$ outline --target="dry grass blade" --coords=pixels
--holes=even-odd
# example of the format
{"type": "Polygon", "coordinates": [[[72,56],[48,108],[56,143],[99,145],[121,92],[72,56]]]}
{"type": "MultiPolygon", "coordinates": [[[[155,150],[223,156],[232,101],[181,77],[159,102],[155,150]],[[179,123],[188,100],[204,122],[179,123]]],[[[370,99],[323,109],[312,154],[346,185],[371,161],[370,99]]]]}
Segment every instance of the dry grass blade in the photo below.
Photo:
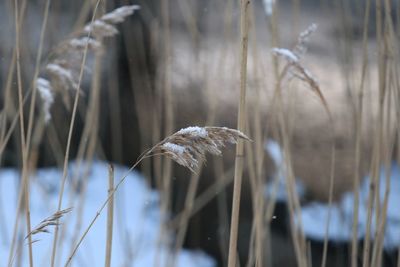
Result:
{"type": "Polygon", "coordinates": [[[56,212],[39,223],[25,238],[26,239],[30,236],[32,236],[39,233],[49,233],[49,229],[48,231],[49,226],[54,226],[59,225],[59,219],[60,219],[66,214],[70,212],[71,212],[72,208],[66,208],[68,209],[61,210],[56,212]]]}
{"type": "Polygon", "coordinates": [[[221,155],[221,148],[225,146],[226,143],[236,144],[239,139],[243,139],[248,141],[252,141],[244,134],[237,130],[224,127],[200,127],[197,126],[193,127],[188,127],[181,130],[166,138],[150,150],[147,154],[147,156],[158,154],[168,156],[179,164],[194,172],[198,166],[199,159],[205,160],[205,153],[208,152],[214,155],[221,155]]]}

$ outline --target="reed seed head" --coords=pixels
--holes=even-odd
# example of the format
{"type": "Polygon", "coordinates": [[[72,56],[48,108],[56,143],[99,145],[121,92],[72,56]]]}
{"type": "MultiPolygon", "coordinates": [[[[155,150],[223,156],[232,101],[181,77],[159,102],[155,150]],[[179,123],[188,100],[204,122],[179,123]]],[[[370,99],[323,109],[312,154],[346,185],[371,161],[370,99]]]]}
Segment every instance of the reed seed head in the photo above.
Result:
{"type": "Polygon", "coordinates": [[[245,134],[237,130],[224,127],[204,127],[193,126],[184,128],[166,138],[147,153],[150,155],[152,153],[159,153],[167,156],[181,165],[193,172],[198,168],[199,159],[204,160],[206,152],[208,152],[214,155],[222,155],[221,149],[225,146],[226,143],[236,144],[240,138],[241,139],[251,141],[245,134]]]}
{"type": "MultiPolygon", "coordinates": [[[[136,5],[127,5],[116,9],[87,24],[71,38],[64,41],[54,48],[51,58],[44,67],[41,75],[47,79],[39,78],[36,81],[36,86],[40,93],[45,104],[43,106],[43,111],[46,124],[51,118],[50,110],[51,106],[54,101],[55,89],[63,95],[64,104],[69,108],[69,89],[78,89],[80,69],[86,48],[88,52],[102,52],[102,42],[104,37],[111,37],[116,35],[118,31],[115,25],[122,22],[130,15],[134,13],[140,7],[136,5]],[[53,96],[52,101],[48,101],[49,92],[53,96]]],[[[83,66],[85,69],[90,71],[90,67],[83,66]]]]}
{"type": "Polygon", "coordinates": [[[39,225],[38,225],[24,238],[26,239],[30,236],[37,235],[35,234],[42,233],[49,233],[49,229],[47,229],[51,226],[55,226],[59,225],[59,219],[60,219],[65,215],[70,212],[71,212],[72,208],[66,208],[68,209],[61,210],[56,212],[49,217],[40,222],[39,225]]]}

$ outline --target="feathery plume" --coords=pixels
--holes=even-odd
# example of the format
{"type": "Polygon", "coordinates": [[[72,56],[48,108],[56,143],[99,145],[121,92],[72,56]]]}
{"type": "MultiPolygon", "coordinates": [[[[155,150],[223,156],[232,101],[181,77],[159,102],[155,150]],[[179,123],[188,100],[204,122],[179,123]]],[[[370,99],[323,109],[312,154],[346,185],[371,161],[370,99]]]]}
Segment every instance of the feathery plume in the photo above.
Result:
{"type": "Polygon", "coordinates": [[[184,128],[166,138],[150,150],[147,155],[157,154],[166,155],[181,165],[189,169],[190,171],[195,172],[198,166],[199,159],[205,160],[205,153],[208,152],[214,155],[221,155],[221,150],[225,145],[227,143],[236,144],[239,139],[251,141],[245,134],[237,130],[224,127],[203,127],[194,126],[190,127],[184,128]]]}
{"type": "Polygon", "coordinates": [[[311,72],[302,65],[300,61],[300,57],[305,53],[306,49],[305,45],[309,37],[317,28],[317,24],[311,24],[308,28],[299,35],[297,43],[293,50],[282,48],[272,48],[272,54],[283,58],[287,61],[287,65],[284,69],[282,77],[284,77],[288,72],[298,79],[307,83],[312,91],[316,94],[321,101],[330,118],[332,119],[331,113],[328,106],[327,102],[324,97],[321,90],[318,82],[311,73],[311,72]]]}
{"type": "Polygon", "coordinates": [[[91,23],[87,24],[84,28],[83,33],[87,33],[91,32],[96,38],[109,37],[116,35],[118,32],[114,25],[122,22],[130,15],[134,13],[134,11],[139,9],[139,6],[135,5],[128,6],[123,6],[114,10],[114,11],[108,13],[104,15],[99,19],[96,20],[91,23]]]}
{"type": "Polygon", "coordinates": [[[308,28],[299,34],[297,42],[294,49],[293,50],[294,53],[299,57],[303,56],[307,51],[307,47],[306,45],[308,41],[310,36],[317,30],[317,24],[313,23],[308,27],[308,28]]]}
{"type": "Polygon", "coordinates": [[[63,216],[68,213],[73,209],[71,208],[66,208],[68,209],[61,210],[53,214],[49,217],[40,222],[39,225],[38,225],[24,238],[26,239],[30,236],[32,236],[39,233],[49,233],[48,227],[50,226],[54,226],[59,225],[59,219],[63,217],[63,216]]]}
{"type": "Polygon", "coordinates": [[[69,46],[68,49],[74,49],[82,51],[84,51],[86,45],[87,43],[88,47],[89,50],[98,51],[102,46],[101,42],[89,37],[85,36],[84,37],[76,38],[74,38],[68,41],[67,44],[69,46]]]}
{"type": "Polygon", "coordinates": [[[113,25],[106,23],[100,19],[98,20],[96,20],[92,23],[90,23],[84,27],[84,32],[87,33],[91,32],[91,34],[92,34],[98,38],[109,37],[111,37],[117,34],[119,32],[118,31],[113,25]]]}
{"type": "MultiPolygon", "coordinates": [[[[104,37],[111,37],[116,35],[118,31],[115,25],[122,22],[130,15],[134,13],[140,7],[136,5],[129,5],[120,7],[85,25],[82,30],[78,31],[73,38],[68,39],[59,44],[54,50],[50,61],[45,66],[43,70],[44,76],[49,76],[49,85],[43,88],[43,81],[39,82],[37,78],[36,84],[41,83],[42,89],[49,90],[53,97],[57,89],[63,96],[64,103],[69,109],[69,89],[78,89],[79,74],[83,57],[86,47],[89,52],[101,52],[103,46],[102,41],[104,37]]],[[[49,111],[54,101],[48,101],[45,109],[49,111]]],[[[45,121],[48,122],[50,118],[50,113],[45,112],[45,121]]],[[[90,67],[84,66],[85,70],[90,70],[90,67]]]]}
{"type": "Polygon", "coordinates": [[[77,82],[71,70],[58,64],[54,63],[51,63],[46,66],[46,70],[49,74],[53,80],[53,83],[55,83],[58,85],[62,85],[63,87],[68,88],[72,85],[72,88],[77,89],[77,82]]]}

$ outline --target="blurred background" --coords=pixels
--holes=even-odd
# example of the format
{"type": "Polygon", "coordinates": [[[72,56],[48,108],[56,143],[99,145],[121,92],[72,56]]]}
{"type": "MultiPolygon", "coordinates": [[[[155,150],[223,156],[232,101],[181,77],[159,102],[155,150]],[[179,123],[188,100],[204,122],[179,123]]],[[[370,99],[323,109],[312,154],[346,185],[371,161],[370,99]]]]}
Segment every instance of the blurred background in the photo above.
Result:
{"type": "MultiPolygon", "coordinates": [[[[238,1],[228,0],[67,1],[61,0],[5,0],[0,3],[0,179],[0,205],[1,265],[29,266],[24,213],[25,207],[19,199],[30,199],[33,226],[57,210],[59,192],[66,177],[64,208],[74,207],[61,226],[60,249],[55,265],[62,265],[85,227],[107,196],[107,163],[115,163],[119,180],[144,151],[179,129],[190,126],[222,126],[236,128],[239,96],[240,46],[240,6],[238,1]],[[93,40],[101,44],[101,48],[71,48],[71,41],[88,35],[84,28],[90,25],[92,16],[101,21],[104,14],[124,5],[136,5],[140,8],[117,23],[110,23],[119,33],[93,35],[93,40]],[[52,100],[47,121],[43,110],[46,104],[39,90],[38,76],[51,82],[52,100]],[[55,63],[68,71],[67,81],[62,80],[48,67],[55,63]],[[25,177],[30,177],[27,193],[22,190],[25,177]]],[[[246,145],[239,228],[238,255],[241,266],[400,266],[398,251],[400,243],[399,176],[399,62],[398,46],[400,5],[396,0],[278,0],[250,0],[246,133],[253,141],[246,145]],[[275,47],[296,55],[296,63],[304,72],[300,74],[285,54],[273,53],[275,47]]],[[[143,160],[125,186],[124,193],[116,192],[116,209],[120,211],[114,228],[122,232],[114,236],[114,243],[121,243],[114,250],[113,266],[227,266],[235,146],[224,148],[222,157],[209,156],[195,174],[163,157],[154,157],[143,160]],[[152,197],[137,197],[145,192],[152,197]]],[[[104,264],[90,259],[105,252],[106,214],[102,214],[90,245],[85,245],[72,264],[77,267],[104,264]]],[[[32,246],[36,265],[50,262],[53,229],[32,246]]]]}

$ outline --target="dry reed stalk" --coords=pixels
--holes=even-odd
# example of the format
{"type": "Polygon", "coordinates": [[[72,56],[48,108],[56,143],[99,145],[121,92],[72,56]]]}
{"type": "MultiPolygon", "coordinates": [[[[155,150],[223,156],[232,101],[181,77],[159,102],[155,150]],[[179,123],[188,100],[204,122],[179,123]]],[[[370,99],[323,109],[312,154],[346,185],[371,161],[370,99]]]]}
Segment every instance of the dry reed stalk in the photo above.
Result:
{"type": "MultiPolygon", "coordinates": [[[[185,200],[184,205],[183,211],[179,215],[179,222],[178,231],[176,235],[175,249],[173,255],[172,262],[171,266],[175,266],[176,261],[176,257],[183,245],[184,240],[187,232],[188,224],[195,202],[196,192],[198,188],[201,173],[203,165],[203,162],[199,162],[199,166],[196,171],[196,173],[192,173],[185,200]]],[[[206,97],[208,98],[210,107],[209,111],[207,115],[207,125],[213,125],[215,121],[216,113],[216,103],[212,97],[211,80],[211,75],[207,75],[207,73],[205,73],[205,76],[208,77],[206,84],[206,97]]],[[[208,72],[206,66],[204,66],[204,72],[205,72],[208,72]]],[[[220,180],[222,177],[221,175],[217,175],[214,177],[219,177],[220,180]]],[[[213,158],[214,162],[216,162],[216,158],[213,158]]]]}
{"type": "MultiPolygon", "coordinates": [[[[12,100],[12,92],[11,88],[13,83],[14,75],[15,68],[17,64],[17,49],[19,54],[20,46],[16,45],[13,50],[11,61],[7,76],[6,82],[4,88],[4,101],[3,108],[2,112],[4,116],[2,122],[2,127],[0,139],[0,159],[2,158],[3,152],[18,122],[19,117],[22,112],[15,112],[16,109],[12,100]],[[9,129],[6,132],[7,118],[9,116],[13,116],[10,114],[15,114],[9,129]]],[[[10,248],[9,253],[8,261],[8,265],[12,264],[13,255],[14,251],[20,216],[21,213],[19,211],[21,208],[24,191],[23,193],[24,186],[21,186],[18,195],[18,202],[17,207],[18,207],[15,218],[13,234],[10,248]]],[[[26,0],[23,0],[19,9],[16,4],[14,12],[15,14],[15,19],[16,39],[19,38],[19,31],[20,25],[22,25],[24,21],[27,2],[26,0]],[[20,14],[18,17],[18,11],[20,14]]],[[[26,96],[23,101],[23,104],[25,104],[26,96]]],[[[20,91],[18,85],[18,92],[20,91]]],[[[12,4],[12,1],[9,2],[12,4]]]]}
{"type": "MultiPolygon", "coordinates": [[[[19,9],[18,0],[14,0],[14,4],[15,32],[15,40],[17,76],[18,98],[19,111],[20,131],[21,148],[22,156],[22,165],[23,167],[21,176],[23,192],[22,197],[24,200],[24,207],[26,222],[27,233],[31,232],[30,204],[29,187],[29,182],[27,156],[28,151],[26,145],[25,127],[24,122],[23,99],[23,88],[21,75],[20,52],[20,34],[21,26],[19,18],[19,9]]],[[[33,267],[32,239],[28,236],[29,241],[28,245],[29,259],[29,266],[33,267]]],[[[18,209],[17,213],[20,211],[18,209]]]]}
{"type": "MultiPolygon", "coordinates": [[[[29,170],[31,167],[29,163],[30,161],[30,148],[32,133],[33,124],[34,108],[36,93],[35,87],[33,87],[29,113],[27,133],[26,134],[25,146],[22,144],[22,149],[26,152],[23,152],[23,163],[22,176],[23,186],[25,189],[24,200],[25,198],[25,206],[27,225],[27,232],[30,233],[31,232],[30,211],[30,195],[29,170]]],[[[33,80],[34,82],[38,74],[41,58],[44,39],[44,35],[46,27],[49,10],[50,1],[48,0],[45,7],[44,11],[43,22],[41,28],[40,39],[37,54],[35,72],[33,80]]],[[[30,266],[33,266],[32,243],[31,235],[27,235],[28,240],[29,258],[30,266]]],[[[20,83],[21,76],[20,78],[19,47],[19,41],[18,39],[16,48],[17,62],[17,68],[18,82],[20,83]]],[[[19,94],[20,118],[21,124],[23,124],[23,109],[24,101],[21,94],[19,94]]],[[[16,34],[17,38],[19,36],[19,32],[17,30],[16,34]]],[[[15,26],[18,28],[21,26],[17,25],[15,26]]],[[[17,22],[17,16],[16,19],[17,22]]]]}
{"type": "MultiPolygon", "coordinates": [[[[50,89],[50,84],[44,80],[37,80],[39,74],[43,48],[44,40],[49,12],[50,6],[50,0],[46,0],[45,7],[43,13],[43,18],[39,40],[39,44],[38,48],[33,79],[32,85],[33,83],[32,95],[30,105],[28,124],[27,136],[27,140],[26,145],[27,153],[29,153],[30,146],[32,135],[34,116],[34,111],[37,89],[39,90],[39,93],[42,99],[49,99],[43,105],[51,105],[54,100],[51,94],[49,93],[50,89]],[[40,85],[35,83],[41,83],[40,85]]],[[[49,118],[50,114],[46,113],[45,115],[45,120],[49,118]]],[[[44,107],[45,110],[49,110],[50,107],[44,107]]]]}
{"type": "Polygon", "coordinates": [[[359,220],[358,216],[359,204],[360,171],[361,155],[361,147],[362,137],[361,133],[363,125],[362,122],[363,117],[362,115],[363,111],[364,89],[364,82],[365,80],[368,62],[368,55],[367,50],[368,46],[367,42],[368,34],[368,26],[370,10],[370,0],[367,0],[366,5],[364,18],[363,41],[363,59],[361,77],[360,87],[358,93],[358,103],[357,107],[356,114],[355,153],[355,165],[353,186],[354,200],[354,204],[353,204],[355,212],[353,214],[353,221],[352,232],[353,230],[351,249],[351,267],[357,267],[358,243],[358,224],[359,220]]]}
{"type": "Polygon", "coordinates": [[[383,165],[385,169],[385,187],[383,203],[381,205],[381,198],[379,194],[378,197],[377,205],[379,205],[379,210],[377,207],[377,216],[375,238],[371,261],[371,266],[376,266],[381,265],[382,261],[383,244],[385,236],[386,224],[387,219],[388,201],[390,191],[391,173],[391,164],[393,149],[395,142],[395,135],[391,134],[392,130],[391,126],[393,122],[392,117],[392,99],[394,99],[395,91],[393,79],[397,74],[394,66],[395,62],[392,62],[395,57],[394,53],[396,45],[395,46],[396,38],[393,29],[393,23],[390,16],[390,5],[388,1],[384,1],[385,12],[384,47],[384,51],[385,59],[384,63],[387,69],[387,74],[384,78],[388,80],[387,88],[385,88],[384,105],[384,113],[383,118],[384,120],[382,124],[382,156],[381,165],[383,165]]]}
{"type": "Polygon", "coordinates": [[[200,159],[204,159],[206,152],[216,155],[221,155],[222,153],[220,149],[225,146],[225,143],[230,143],[235,144],[241,140],[251,141],[248,137],[241,132],[237,130],[224,127],[199,127],[195,126],[185,128],[169,136],[142,154],[115,186],[113,191],[109,193],[109,195],[98,210],[88,226],[77,243],[64,266],[69,266],[77,250],[103,210],[117,191],[130,172],[144,159],[156,156],[165,156],[193,172],[198,166],[200,159]]]}
{"type": "MultiPolygon", "coordinates": [[[[279,22],[278,24],[279,14],[277,6],[274,0],[269,2],[272,2],[270,9],[266,10],[271,12],[266,12],[267,16],[268,29],[271,35],[270,47],[279,47],[279,22]]],[[[272,196],[268,201],[266,208],[265,214],[266,226],[270,225],[273,215],[274,210],[276,202],[276,193],[279,181],[278,179],[275,179],[274,184],[274,188],[272,196]]],[[[279,90],[280,84],[279,66],[278,57],[272,57],[272,63],[271,61],[273,76],[276,82],[273,86],[275,92],[279,90]]],[[[272,129],[272,136],[275,140],[279,140],[279,130],[277,126],[272,129]]],[[[271,234],[268,231],[266,239],[268,243],[267,243],[270,249],[272,246],[270,239],[271,234]]],[[[271,263],[272,259],[268,258],[268,263],[271,263]]],[[[294,241],[294,245],[296,244],[294,241]]]]}
{"type": "Polygon", "coordinates": [[[332,159],[330,175],[328,205],[328,212],[326,225],[324,241],[323,246],[323,253],[322,258],[321,267],[325,267],[327,258],[328,246],[329,231],[331,215],[331,211],[333,199],[333,192],[335,172],[336,147],[333,141],[332,146],[332,152],[331,159],[332,159]]]}
{"type": "MultiPolygon", "coordinates": [[[[195,201],[196,194],[198,187],[201,173],[203,165],[202,159],[200,159],[199,165],[195,173],[192,173],[191,177],[184,203],[183,211],[179,215],[178,229],[177,231],[174,251],[172,254],[170,266],[176,266],[176,258],[183,245],[187,231],[189,222],[195,201]]],[[[215,101],[212,100],[212,96],[210,78],[206,81],[206,97],[208,97],[211,108],[210,109],[207,116],[207,125],[212,125],[215,121],[215,101]]],[[[205,75],[206,77],[210,77],[210,75],[205,75]]],[[[206,73],[206,68],[204,68],[204,69],[206,73]]],[[[215,177],[220,177],[219,175],[215,177]]]]}
{"type": "MultiPolygon", "coordinates": [[[[162,26],[162,55],[163,67],[161,71],[161,80],[162,78],[161,90],[163,98],[163,102],[161,104],[161,108],[165,116],[163,119],[165,123],[165,128],[163,132],[164,136],[172,134],[175,121],[174,114],[171,77],[171,65],[172,61],[171,42],[170,15],[170,0],[163,0],[160,7],[162,26]]],[[[171,207],[171,189],[172,161],[168,159],[164,159],[161,166],[162,178],[161,185],[162,183],[162,197],[161,212],[163,217],[171,207]]],[[[165,236],[166,228],[161,224],[157,248],[159,249],[162,242],[165,236]]],[[[158,253],[156,253],[155,265],[157,265],[159,260],[158,253]]]]}
{"type": "MultiPolygon", "coordinates": [[[[333,118],[328,105],[324,97],[317,81],[309,71],[304,67],[300,61],[301,57],[306,53],[306,44],[310,36],[316,29],[316,25],[312,24],[304,31],[299,35],[297,43],[292,50],[279,48],[273,48],[272,53],[277,56],[281,57],[286,60],[286,64],[280,74],[278,70],[277,62],[274,61],[275,74],[277,81],[273,97],[278,107],[278,125],[280,125],[281,137],[285,154],[288,155],[286,164],[288,169],[291,169],[292,162],[290,152],[290,133],[291,135],[290,123],[286,122],[287,118],[284,117],[283,102],[281,92],[281,83],[284,78],[289,75],[306,83],[314,94],[318,97],[324,108],[329,118],[332,129],[331,135],[332,141],[335,136],[335,130],[333,118]]],[[[296,256],[299,264],[305,264],[306,259],[301,255],[304,255],[305,244],[303,238],[297,238],[303,234],[298,235],[294,235],[296,256]]],[[[295,211],[300,209],[299,200],[294,194],[292,198],[293,202],[289,201],[289,209],[293,209],[295,211]]],[[[288,192],[290,196],[291,192],[290,188],[294,188],[294,184],[290,184],[294,181],[294,176],[291,171],[287,174],[292,178],[289,179],[288,192]]],[[[299,228],[302,229],[301,222],[299,222],[299,228]]],[[[295,230],[294,226],[291,225],[292,230],[295,230]]],[[[297,194],[294,190],[292,193],[297,194]]]]}
{"type": "MultiPolygon", "coordinates": [[[[107,235],[106,248],[105,267],[110,267],[111,265],[112,240],[113,234],[114,203],[114,198],[115,197],[111,196],[107,209],[107,235]]],[[[109,168],[109,185],[108,194],[112,194],[110,193],[114,191],[114,169],[112,165],[110,165],[109,168]]]]}
{"type": "MultiPolygon", "coordinates": [[[[363,254],[363,267],[369,267],[371,258],[370,246],[373,210],[375,205],[376,216],[380,213],[379,208],[379,170],[382,152],[383,129],[384,107],[384,101],[386,90],[386,75],[385,52],[386,46],[382,47],[383,40],[382,31],[382,9],[380,1],[376,1],[376,27],[377,31],[376,35],[378,46],[378,68],[379,66],[378,75],[379,97],[378,102],[379,106],[378,109],[378,120],[375,135],[374,133],[373,153],[372,158],[371,173],[370,190],[368,194],[366,236],[365,235],[363,254]]],[[[379,225],[379,218],[376,217],[376,225],[379,225]]]]}
{"type": "MultiPolygon", "coordinates": [[[[305,45],[309,37],[316,29],[316,25],[313,24],[299,35],[297,43],[292,50],[280,48],[273,48],[272,53],[277,56],[284,58],[287,62],[280,74],[278,70],[278,65],[276,61],[274,61],[274,66],[275,74],[277,81],[273,98],[277,98],[278,110],[278,118],[285,157],[285,164],[287,171],[287,175],[288,181],[287,185],[288,197],[288,202],[290,218],[290,226],[296,254],[297,263],[301,266],[307,266],[306,248],[305,239],[303,233],[297,231],[294,222],[294,215],[300,212],[300,205],[296,190],[295,189],[295,178],[293,173],[290,146],[290,130],[285,119],[283,107],[283,103],[281,91],[281,81],[289,74],[305,82],[309,87],[319,98],[327,114],[332,125],[332,139],[334,136],[334,128],[333,119],[328,105],[316,80],[308,70],[301,64],[300,59],[302,55],[306,52],[306,47],[305,45]]],[[[300,219],[298,222],[298,228],[302,229],[302,224],[300,219]]]]}
{"type": "MultiPolygon", "coordinates": [[[[254,185],[256,185],[252,188],[253,196],[253,205],[255,208],[255,228],[256,226],[255,235],[255,256],[256,266],[266,266],[264,260],[267,256],[265,253],[265,241],[267,237],[265,228],[267,228],[265,217],[265,199],[263,190],[264,184],[263,166],[265,153],[263,147],[263,141],[265,133],[264,124],[262,121],[261,92],[261,77],[264,75],[258,70],[262,69],[261,63],[259,61],[257,34],[256,27],[252,27],[252,50],[253,54],[255,85],[256,91],[254,108],[253,112],[249,113],[255,115],[249,116],[249,124],[253,123],[253,126],[254,146],[245,146],[249,148],[253,148],[254,162],[250,160],[250,155],[248,158],[249,170],[255,169],[249,173],[254,172],[255,176],[254,185]]],[[[250,20],[251,25],[255,25],[255,21],[254,6],[252,6],[250,20]]]]}
{"type": "Polygon", "coordinates": [[[263,225],[264,216],[262,216],[264,213],[263,208],[260,203],[264,197],[263,194],[263,186],[260,187],[256,176],[254,162],[255,162],[253,152],[251,147],[248,145],[245,147],[247,156],[247,161],[249,172],[250,182],[252,194],[252,204],[254,211],[254,216],[251,230],[250,243],[249,254],[246,266],[262,266],[262,254],[259,254],[259,249],[261,249],[264,236],[262,227],[263,225]]]}
{"type": "MultiPolygon", "coordinates": [[[[85,118],[85,124],[79,145],[76,159],[77,163],[75,170],[75,172],[71,178],[72,184],[77,184],[80,174],[84,174],[80,177],[83,181],[82,190],[80,190],[78,199],[76,204],[79,207],[77,211],[77,218],[71,243],[71,252],[78,238],[82,223],[82,218],[84,211],[84,202],[87,192],[87,186],[89,174],[98,140],[98,133],[100,108],[101,74],[102,65],[104,54],[100,49],[99,51],[95,51],[94,68],[91,84],[89,104],[87,110],[85,118]],[[81,171],[82,161],[85,161],[84,170],[81,171]]],[[[69,198],[71,202],[70,207],[74,198],[72,196],[73,192],[71,191],[71,197],[69,198]]],[[[103,38],[99,37],[98,40],[101,44],[103,42],[103,38]]],[[[104,4],[103,2],[101,13],[104,14],[104,4]]],[[[64,227],[63,232],[67,231],[66,227],[64,227]]]]}
{"type": "MultiPolygon", "coordinates": [[[[162,35],[161,56],[163,65],[159,73],[161,98],[159,103],[159,107],[165,115],[161,119],[165,124],[164,130],[161,127],[161,134],[166,135],[172,134],[175,119],[174,114],[171,77],[171,64],[172,60],[171,43],[170,14],[170,0],[166,0],[161,2],[160,10],[161,14],[162,35]]],[[[159,162],[155,162],[160,166],[160,182],[162,195],[161,210],[162,216],[165,216],[170,208],[171,204],[171,191],[172,161],[166,158],[159,162]]],[[[157,247],[157,252],[161,248],[161,244],[165,237],[166,230],[163,224],[161,225],[158,238],[157,247]]],[[[155,267],[159,265],[159,253],[156,253],[154,263],[155,267]]]]}
{"type": "MultiPolygon", "coordinates": [[[[237,258],[237,244],[239,220],[240,199],[244,159],[244,143],[239,141],[236,147],[235,169],[232,208],[230,231],[230,237],[228,259],[228,267],[235,267],[237,258]]],[[[247,71],[247,59],[248,37],[249,18],[250,0],[241,0],[240,9],[241,48],[240,51],[240,62],[241,66],[240,71],[240,94],[238,114],[238,130],[242,132],[245,128],[246,110],[246,93],[247,71]]]]}
{"type": "MultiPolygon", "coordinates": [[[[59,195],[57,211],[61,209],[65,183],[67,176],[67,167],[69,159],[69,153],[74,125],[77,109],[80,92],[80,84],[82,80],[83,75],[83,71],[86,60],[87,53],[89,46],[89,39],[85,44],[82,61],[80,65],[80,70],[78,83],[76,85],[76,92],[74,101],[74,105],[70,122],[69,132],[68,134],[66,150],[64,158],[63,170],[63,174],[61,182],[61,186],[59,195]]],[[[58,231],[59,229],[56,225],[53,242],[51,261],[51,267],[54,267],[56,254],[58,235],[58,231]]],[[[95,18],[96,12],[101,0],[98,0],[95,5],[92,18],[90,23],[93,23],[95,18]]],[[[70,77],[64,73],[61,73],[58,78],[61,82],[70,77]]],[[[90,38],[90,30],[86,38],[90,38]]]]}
{"type": "MultiPolygon", "coordinates": [[[[382,164],[385,170],[385,187],[383,203],[380,207],[381,210],[378,215],[380,219],[376,225],[376,231],[375,233],[373,251],[371,261],[371,266],[378,266],[382,264],[382,259],[383,245],[385,234],[387,218],[388,204],[391,185],[391,169],[392,159],[391,161],[395,140],[395,135],[391,135],[389,129],[386,129],[386,141],[384,145],[383,154],[383,160],[382,164]]],[[[387,104],[385,116],[386,120],[386,125],[388,128],[391,123],[391,100],[392,96],[388,93],[386,100],[387,100],[387,104]]]]}

